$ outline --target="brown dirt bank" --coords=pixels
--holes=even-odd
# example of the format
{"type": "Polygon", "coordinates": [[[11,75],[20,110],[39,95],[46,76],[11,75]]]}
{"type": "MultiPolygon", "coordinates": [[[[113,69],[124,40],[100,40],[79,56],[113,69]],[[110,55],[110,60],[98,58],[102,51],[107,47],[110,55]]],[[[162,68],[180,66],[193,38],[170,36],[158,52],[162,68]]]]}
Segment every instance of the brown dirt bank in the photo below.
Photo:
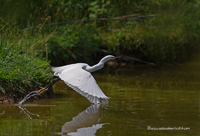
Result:
{"type": "MultiPolygon", "coordinates": [[[[36,90],[39,90],[39,88],[35,89],[36,88],[30,88],[26,90],[29,90],[25,93],[22,93],[18,91],[16,91],[4,94],[1,91],[0,94],[0,104],[13,103],[17,103],[19,102],[29,93],[36,90]]],[[[46,98],[50,98],[54,97],[54,94],[52,86],[50,89],[49,87],[49,90],[42,95],[40,96],[36,96],[33,98],[31,98],[27,101],[31,100],[38,99],[46,98]]]]}

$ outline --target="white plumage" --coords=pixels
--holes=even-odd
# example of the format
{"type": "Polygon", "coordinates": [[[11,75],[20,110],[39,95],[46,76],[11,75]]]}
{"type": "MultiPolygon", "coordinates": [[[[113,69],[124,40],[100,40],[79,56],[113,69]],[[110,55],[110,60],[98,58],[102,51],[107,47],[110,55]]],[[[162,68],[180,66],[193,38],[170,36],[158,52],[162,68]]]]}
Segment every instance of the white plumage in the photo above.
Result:
{"type": "Polygon", "coordinates": [[[58,67],[52,67],[52,71],[53,71],[55,76],[57,76],[62,80],[70,87],[77,92],[88,99],[91,103],[100,103],[102,98],[106,100],[109,99],[102,91],[98,85],[90,72],[93,72],[102,68],[103,68],[105,62],[110,61],[108,60],[113,60],[117,57],[111,56],[113,55],[108,55],[101,59],[99,63],[93,66],[92,67],[85,63],[80,63],[74,64],[58,67]]]}

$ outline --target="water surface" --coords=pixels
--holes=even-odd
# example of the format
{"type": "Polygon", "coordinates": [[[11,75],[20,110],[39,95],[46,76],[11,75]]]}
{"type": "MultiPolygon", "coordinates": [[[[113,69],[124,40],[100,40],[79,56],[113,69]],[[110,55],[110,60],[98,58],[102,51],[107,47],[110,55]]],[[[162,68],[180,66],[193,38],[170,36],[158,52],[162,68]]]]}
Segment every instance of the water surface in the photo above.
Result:
{"type": "Polygon", "coordinates": [[[200,87],[200,61],[199,56],[194,56],[194,58],[185,64],[173,66],[166,66],[162,68],[147,66],[131,66],[124,68],[105,68],[93,74],[97,82],[106,95],[111,98],[107,107],[101,107],[101,105],[92,105],[88,100],[69,88],[61,81],[57,82],[53,87],[56,95],[54,99],[47,99],[25,102],[21,107],[17,104],[0,104],[0,136],[11,136],[26,135],[33,136],[68,135],[79,135],[114,136],[130,136],[134,135],[147,136],[153,136],[157,135],[164,136],[181,136],[200,135],[200,95],[199,91],[200,87]]]}

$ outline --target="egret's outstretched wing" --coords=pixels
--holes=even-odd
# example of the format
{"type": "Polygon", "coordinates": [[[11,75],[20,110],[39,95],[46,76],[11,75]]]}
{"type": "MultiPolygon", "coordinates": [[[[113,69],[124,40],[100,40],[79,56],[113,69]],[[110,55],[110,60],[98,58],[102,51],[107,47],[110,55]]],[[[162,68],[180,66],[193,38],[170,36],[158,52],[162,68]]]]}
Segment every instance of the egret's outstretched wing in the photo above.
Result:
{"type": "MultiPolygon", "coordinates": [[[[57,74],[60,78],[62,80],[70,87],[77,92],[88,99],[91,103],[100,103],[100,98],[103,99],[109,99],[102,91],[91,74],[83,69],[81,68],[83,67],[77,64],[78,65],[70,65],[65,69],[63,70],[62,68],[61,72],[57,71],[60,72],[57,74]]],[[[54,68],[55,71],[53,72],[56,72],[56,68],[54,68]]]]}

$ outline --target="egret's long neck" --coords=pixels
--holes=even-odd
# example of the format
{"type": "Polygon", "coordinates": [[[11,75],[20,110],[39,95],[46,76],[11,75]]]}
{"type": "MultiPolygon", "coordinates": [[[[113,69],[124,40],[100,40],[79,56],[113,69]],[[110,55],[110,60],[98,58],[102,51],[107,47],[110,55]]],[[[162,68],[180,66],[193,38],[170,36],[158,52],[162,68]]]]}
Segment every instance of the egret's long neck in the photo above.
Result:
{"type": "Polygon", "coordinates": [[[91,66],[88,66],[84,69],[89,72],[93,72],[98,70],[104,67],[104,63],[100,61],[99,63],[90,67],[91,66]]]}

